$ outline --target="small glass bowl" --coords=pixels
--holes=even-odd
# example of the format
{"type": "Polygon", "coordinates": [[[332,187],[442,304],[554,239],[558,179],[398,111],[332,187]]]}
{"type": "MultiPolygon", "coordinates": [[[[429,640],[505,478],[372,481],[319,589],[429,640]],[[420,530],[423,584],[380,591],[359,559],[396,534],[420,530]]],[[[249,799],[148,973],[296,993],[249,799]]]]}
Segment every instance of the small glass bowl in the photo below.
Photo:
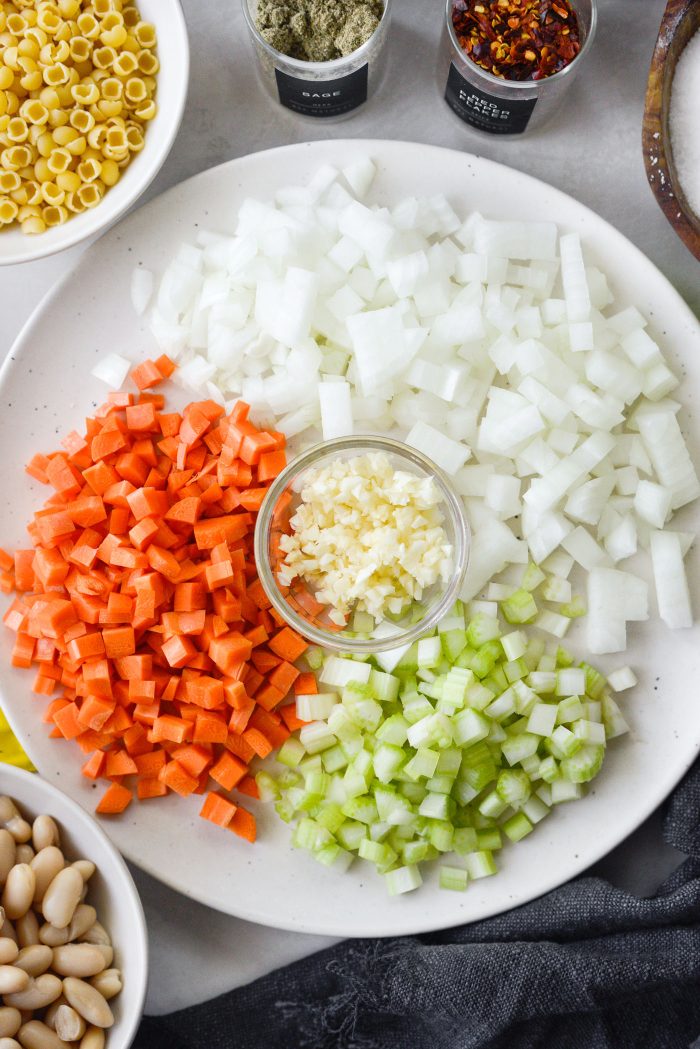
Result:
{"type": "Polygon", "coordinates": [[[457,598],[466,570],[470,546],[470,531],[463,512],[461,500],[446,477],[428,457],[399,441],[387,437],[353,436],[339,438],[317,444],[294,459],[273,482],[259,511],[255,532],[255,559],[260,580],[273,607],[289,626],[310,641],[332,651],[359,654],[377,653],[407,647],[432,628],[449,610],[457,598]],[[319,625],[301,609],[292,607],[278,582],[279,555],[273,553],[272,544],[274,519],[281,500],[291,494],[292,502],[283,504],[293,511],[299,504],[304,475],[338,459],[345,460],[377,452],[385,452],[394,467],[421,477],[431,477],[441,493],[442,526],[453,551],[451,576],[446,582],[440,581],[424,591],[419,605],[409,606],[405,618],[398,620],[386,620],[376,626],[371,637],[356,635],[350,626],[339,630],[319,625]],[[416,619],[416,608],[422,609],[422,614],[416,619]]]}

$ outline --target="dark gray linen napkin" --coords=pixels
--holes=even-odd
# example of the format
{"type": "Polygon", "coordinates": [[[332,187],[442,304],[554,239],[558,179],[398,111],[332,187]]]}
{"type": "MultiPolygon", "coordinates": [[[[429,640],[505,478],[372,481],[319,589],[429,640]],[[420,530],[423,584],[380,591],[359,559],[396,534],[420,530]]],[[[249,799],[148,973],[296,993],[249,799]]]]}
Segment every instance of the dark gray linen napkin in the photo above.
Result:
{"type": "Polygon", "coordinates": [[[700,765],[698,761],[669,801],[663,830],[666,840],[689,857],[652,898],[639,899],[597,878],[582,877],[527,905],[495,918],[434,934],[383,940],[349,940],[203,1004],[162,1017],[144,1017],[133,1049],[700,1049],[700,765]]]}

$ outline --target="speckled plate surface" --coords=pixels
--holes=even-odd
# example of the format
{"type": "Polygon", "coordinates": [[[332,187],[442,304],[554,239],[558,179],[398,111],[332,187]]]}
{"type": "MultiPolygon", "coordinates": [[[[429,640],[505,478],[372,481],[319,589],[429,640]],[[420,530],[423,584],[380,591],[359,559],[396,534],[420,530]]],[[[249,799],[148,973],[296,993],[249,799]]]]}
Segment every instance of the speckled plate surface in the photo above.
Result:
{"type": "MultiPolygon", "coordinates": [[[[77,426],[104,397],[105,388],[88,374],[97,358],[111,349],[135,357],[153,352],[152,339],[132,312],[129,294],[131,271],[138,262],[158,272],[181,241],[191,239],[197,226],[231,231],[238,206],[245,195],[267,196],[281,185],[306,180],[322,162],[342,166],[362,152],[374,157],[379,169],[373,199],[391,204],[405,195],[444,192],[461,211],[474,210],[499,218],[547,218],[583,235],[588,258],[606,272],[621,304],[635,303],[650,317],[650,328],[683,381],[679,394],[685,405],[681,419],[697,461],[700,431],[693,401],[700,389],[700,328],[693,314],[653,264],[607,223],[560,191],[505,167],[465,154],[414,144],[370,141],[314,143],[261,153],[214,168],[182,184],[142,208],[88,249],[76,268],[46,300],[23,331],[0,374],[0,488],[6,495],[0,522],[0,545],[9,548],[24,541],[24,524],[46,494],[23,473],[23,465],[35,451],[56,448],[59,436],[77,426]]],[[[258,804],[260,839],[253,848],[198,818],[198,799],[169,798],[132,807],[120,818],[104,822],[107,833],[129,859],[183,893],[230,914],[281,928],[343,936],[404,934],[440,928],[493,915],[530,900],[578,874],[629,835],[667,795],[700,751],[700,704],[692,686],[700,669],[700,627],[673,633],[655,619],[630,626],[628,654],[598,661],[606,670],[630,661],[641,682],[621,700],[633,732],[611,745],[604,770],[585,801],[562,806],[520,844],[503,849],[499,876],[473,883],[465,894],[439,891],[436,867],[427,871],[421,890],[392,900],[371,867],[359,863],[343,877],[289,847],[289,830],[270,809],[258,804]]],[[[49,740],[40,715],[46,701],[31,694],[31,675],[7,668],[12,638],[5,631],[0,638],[0,698],[13,727],[41,773],[90,810],[100,792],[80,776],[80,754],[74,745],[49,740]]],[[[677,528],[698,530],[698,506],[678,514],[677,528]]],[[[687,558],[692,588],[697,591],[698,555],[694,549],[687,558]]],[[[571,646],[583,656],[585,649],[581,628],[570,635],[571,646]]]]}

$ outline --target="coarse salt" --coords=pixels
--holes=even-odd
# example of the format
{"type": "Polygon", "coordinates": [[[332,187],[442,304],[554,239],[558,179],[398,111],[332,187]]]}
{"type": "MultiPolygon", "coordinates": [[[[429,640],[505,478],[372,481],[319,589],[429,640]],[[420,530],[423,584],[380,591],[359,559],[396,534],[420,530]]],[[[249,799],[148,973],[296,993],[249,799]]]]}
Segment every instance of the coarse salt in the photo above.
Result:
{"type": "Polygon", "coordinates": [[[675,168],[690,207],[700,218],[700,111],[698,107],[700,96],[700,29],[694,35],[686,45],[677,64],[672,85],[669,119],[672,148],[675,168]]]}
{"type": "Polygon", "coordinates": [[[388,615],[399,615],[415,601],[420,600],[425,589],[448,578],[452,565],[452,548],[442,526],[441,495],[433,479],[394,469],[387,454],[377,453],[337,461],[306,474],[299,507],[291,519],[292,533],[281,537],[280,545],[286,556],[277,575],[281,584],[287,586],[298,576],[315,586],[315,599],[331,607],[330,619],[342,626],[350,609],[368,613],[380,623],[388,615]]]}

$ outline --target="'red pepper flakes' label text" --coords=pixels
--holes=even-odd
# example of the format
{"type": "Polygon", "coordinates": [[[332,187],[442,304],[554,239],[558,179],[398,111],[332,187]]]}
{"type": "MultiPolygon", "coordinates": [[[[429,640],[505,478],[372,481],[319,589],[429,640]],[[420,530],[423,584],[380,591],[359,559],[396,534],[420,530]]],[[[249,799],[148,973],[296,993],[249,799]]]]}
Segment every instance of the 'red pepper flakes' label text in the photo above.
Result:
{"type": "Polygon", "coordinates": [[[476,88],[460,74],[454,63],[451,63],[445,94],[445,99],[452,109],[463,121],[477,129],[496,134],[512,135],[524,132],[536,103],[536,98],[526,99],[503,99],[476,88]]]}

